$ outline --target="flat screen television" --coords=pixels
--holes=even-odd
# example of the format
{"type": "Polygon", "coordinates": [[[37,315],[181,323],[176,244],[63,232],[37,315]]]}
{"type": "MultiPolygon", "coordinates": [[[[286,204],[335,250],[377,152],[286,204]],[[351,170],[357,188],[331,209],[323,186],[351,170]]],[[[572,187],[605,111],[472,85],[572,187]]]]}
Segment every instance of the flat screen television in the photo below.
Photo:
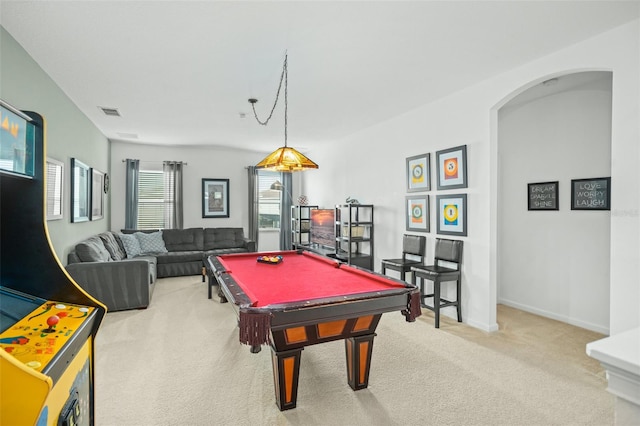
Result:
{"type": "Polygon", "coordinates": [[[310,209],[310,244],[330,248],[335,247],[335,209],[310,209]]]}

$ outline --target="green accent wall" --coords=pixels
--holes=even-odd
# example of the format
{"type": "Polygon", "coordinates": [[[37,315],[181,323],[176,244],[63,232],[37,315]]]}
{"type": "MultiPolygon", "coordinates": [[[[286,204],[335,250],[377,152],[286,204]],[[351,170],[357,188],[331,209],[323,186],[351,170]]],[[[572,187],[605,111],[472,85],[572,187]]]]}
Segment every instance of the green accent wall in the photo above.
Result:
{"type": "Polygon", "coordinates": [[[37,112],[45,119],[45,142],[46,156],[64,162],[64,187],[63,216],[61,220],[47,221],[49,234],[53,247],[61,262],[65,265],[68,252],[79,240],[110,229],[110,193],[105,196],[104,219],[79,223],[70,223],[70,159],[74,157],[86,164],[103,172],[110,172],[109,141],[79,109],[63,91],[4,28],[0,26],[0,98],[18,109],[37,112]]]}

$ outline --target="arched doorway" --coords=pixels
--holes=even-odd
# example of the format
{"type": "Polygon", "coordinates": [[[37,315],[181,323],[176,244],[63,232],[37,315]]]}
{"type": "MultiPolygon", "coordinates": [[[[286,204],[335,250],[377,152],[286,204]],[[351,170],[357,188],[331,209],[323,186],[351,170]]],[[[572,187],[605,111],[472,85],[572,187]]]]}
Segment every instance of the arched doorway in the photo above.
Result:
{"type": "Polygon", "coordinates": [[[547,78],[532,86],[515,92],[509,100],[497,109],[495,123],[497,127],[496,243],[496,302],[602,333],[607,335],[609,327],[609,289],[610,211],[573,211],[570,206],[572,179],[611,177],[611,116],[612,72],[589,71],[564,74],[547,78]],[[528,211],[528,183],[558,182],[557,210],[528,211]]]}

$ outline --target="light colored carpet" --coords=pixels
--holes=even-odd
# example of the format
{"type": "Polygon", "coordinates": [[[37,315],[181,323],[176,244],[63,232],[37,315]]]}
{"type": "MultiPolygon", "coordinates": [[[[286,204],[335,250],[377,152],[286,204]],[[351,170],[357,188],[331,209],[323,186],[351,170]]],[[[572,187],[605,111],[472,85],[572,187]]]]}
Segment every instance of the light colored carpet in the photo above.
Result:
{"type": "Polygon", "coordinates": [[[444,317],[439,330],[433,328],[433,315],[428,311],[414,323],[407,323],[399,312],[384,314],[375,337],[369,388],[355,392],[347,384],[343,341],[307,347],[302,354],[297,408],[281,412],[275,404],[270,349],[266,347],[258,354],[251,354],[248,347],[238,343],[237,319],[230,305],[207,299],[207,289],[199,276],[159,279],[149,309],[108,313],[96,338],[96,424],[109,426],[138,425],[575,425],[606,425],[614,422],[614,397],[607,392],[605,375],[597,362],[586,356],[584,349],[587,342],[599,339],[601,335],[501,306],[499,312],[500,332],[487,334],[444,317]]]}

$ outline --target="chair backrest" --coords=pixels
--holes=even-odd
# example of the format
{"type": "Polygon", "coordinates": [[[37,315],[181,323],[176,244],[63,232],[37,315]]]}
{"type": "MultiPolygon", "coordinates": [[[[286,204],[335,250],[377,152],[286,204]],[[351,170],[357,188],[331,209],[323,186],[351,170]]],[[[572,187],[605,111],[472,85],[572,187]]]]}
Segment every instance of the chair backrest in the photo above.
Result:
{"type": "Polygon", "coordinates": [[[426,253],[426,236],[419,236],[415,235],[405,234],[403,237],[403,259],[407,255],[417,256],[423,259],[426,253]]]}
{"type": "Polygon", "coordinates": [[[458,268],[462,258],[462,253],[463,241],[459,240],[451,240],[447,239],[437,238],[436,241],[434,258],[437,265],[440,261],[444,261],[454,263],[456,264],[456,269],[458,268]]]}

